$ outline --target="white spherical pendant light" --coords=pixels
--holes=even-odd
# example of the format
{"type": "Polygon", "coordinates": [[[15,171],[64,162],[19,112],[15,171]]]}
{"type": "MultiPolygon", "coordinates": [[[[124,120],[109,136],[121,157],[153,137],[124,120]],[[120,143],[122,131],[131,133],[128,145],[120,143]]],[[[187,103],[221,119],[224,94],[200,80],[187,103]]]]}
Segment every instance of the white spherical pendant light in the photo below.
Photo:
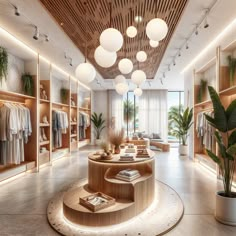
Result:
{"type": "Polygon", "coordinates": [[[122,58],[118,64],[118,67],[121,73],[124,74],[129,74],[133,69],[133,64],[131,60],[127,58],[124,58],[123,60],[122,58]]]}
{"type": "Polygon", "coordinates": [[[126,80],[124,76],[123,75],[119,75],[115,77],[115,84],[124,83],[126,83],[126,80]]]}
{"type": "Polygon", "coordinates": [[[138,53],[137,51],[136,58],[139,62],[143,62],[146,61],[147,57],[147,56],[146,52],[142,51],[139,51],[138,53]]]}
{"type": "Polygon", "coordinates": [[[141,88],[137,87],[136,89],[135,87],[134,94],[136,96],[141,96],[142,94],[143,93],[141,88]]]}
{"type": "Polygon", "coordinates": [[[84,63],[82,63],[78,65],[75,72],[76,74],[76,76],[81,82],[88,83],[94,80],[96,75],[96,72],[93,66],[90,64],[86,62],[84,63]]]}
{"type": "Polygon", "coordinates": [[[112,28],[108,28],[101,33],[100,38],[100,43],[102,47],[106,50],[110,52],[116,52],[121,49],[121,48],[123,44],[123,37],[121,33],[116,29],[112,28]]]}
{"type": "Polygon", "coordinates": [[[155,48],[159,46],[159,41],[149,40],[149,43],[151,47],[155,48]]]}
{"type": "Polygon", "coordinates": [[[121,95],[123,95],[128,92],[129,88],[127,84],[125,83],[118,83],[115,88],[116,88],[116,92],[121,95]]]}
{"type": "Polygon", "coordinates": [[[168,27],[165,21],[159,18],[155,18],[151,20],[150,20],[147,25],[146,28],[146,33],[149,39],[156,41],[159,41],[166,37],[168,31],[168,27]]]}
{"type": "Polygon", "coordinates": [[[131,38],[133,38],[137,35],[137,31],[136,27],[132,26],[129,26],[126,31],[127,36],[131,38]]]}
{"type": "Polygon", "coordinates": [[[131,78],[132,82],[137,85],[139,86],[140,85],[144,82],[145,82],[146,78],[146,74],[141,70],[136,70],[132,73],[131,78]]]}
{"type": "Polygon", "coordinates": [[[102,47],[103,46],[98,46],[95,51],[94,56],[96,63],[102,67],[107,68],[111,67],[116,62],[117,56],[116,52],[109,52],[102,47]]]}

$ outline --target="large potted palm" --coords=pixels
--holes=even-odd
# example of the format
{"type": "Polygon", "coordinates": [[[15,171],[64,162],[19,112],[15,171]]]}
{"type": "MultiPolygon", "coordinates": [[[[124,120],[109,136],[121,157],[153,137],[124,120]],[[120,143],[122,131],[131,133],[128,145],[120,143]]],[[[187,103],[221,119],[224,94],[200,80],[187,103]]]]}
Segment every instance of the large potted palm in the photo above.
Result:
{"type": "Polygon", "coordinates": [[[174,122],[175,120],[176,125],[175,130],[176,134],[179,138],[181,142],[181,143],[179,146],[179,154],[182,155],[188,155],[188,150],[187,139],[189,134],[189,130],[193,123],[192,121],[193,113],[193,109],[190,109],[188,106],[184,111],[179,113],[177,116],[173,117],[174,122]]]}
{"type": "Polygon", "coordinates": [[[236,157],[235,159],[236,151],[236,100],[233,100],[229,106],[225,109],[221,102],[219,97],[213,87],[209,86],[208,88],[211,99],[213,105],[214,113],[214,118],[207,115],[205,116],[210,125],[216,129],[215,134],[215,138],[218,145],[219,154],[217,155],[210,150],[206,150],[210,158],[219,165],[220,174],[222,178],[224,190],[216,193],[216,203],[215,216],[218,221],[225,224],[232,225],[236,226],[236,193],[232,191],[232,183],[235,176],[235,171],[236,157]]]}
{"type": "Polygon", "coordinates": [[[91,117],[91,121],[92,121],[94,127],[94,131],[95,137],[96,138],[95,143],[96,145],[100,145],[101,141],[101,133],[102,131],[105,127],[104,122],[105,124],[105,121],[102,116],[102,113],[99,114],[99,115],[95,112],[94,112],[91,117]]]}

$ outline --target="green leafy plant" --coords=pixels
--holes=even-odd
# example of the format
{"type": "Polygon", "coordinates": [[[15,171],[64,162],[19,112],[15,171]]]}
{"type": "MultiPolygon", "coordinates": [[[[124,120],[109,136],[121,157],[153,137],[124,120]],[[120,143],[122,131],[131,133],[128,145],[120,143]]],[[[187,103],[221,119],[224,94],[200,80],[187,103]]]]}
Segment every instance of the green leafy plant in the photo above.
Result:
{"type": "Polygon", "coordinates": [[[216,129],[215,133],[215,137],[218,144],[219,150],[219,157],[211,151],[207,149],[207,153],[212,160],[218,164],[222,176],[224,188],[224,197],[233,197],[232,190],[232,183],[234,175],[235,170],[236,158],[235,159],[236,152],[236,130],[234,130],[236,127],[236,100],[233,100],[227,109],[224,108],[217,93],[213,87],[208,86],[208,90],[210,94],[211,100],[213,104],[214,114],[214,118],[206,114],[205,116],[210,125],[216,129]]]}
{"type": "Polygon", "coordinates": [[[136,115],[138,111],[138,107],[137,106],[135,107],[133,102],[130,100],[126,100],[125,99],[123,108],[124,110],[124,120],[127,124],[128,123],[133,120],[135,115],[136,115]]]}
{"type": "Polygon", "coordinates": [[[236,58],[232,58],[230,55],[226,58],[228,59],[228,63],[230,76],[230,86],[233,86],[234,84],[234,78],[236,66],[236,58]]]}
{"type": "Polygon", "coordinates": [[[199,103],[202,102],[203,98],[206,93],[207,89],[207,81],[202,79],[201,78],[200,85],[198,95],[198,101],[199,103]]]}
{"type": "Polygon", "coordinates": [[[105,124],[105,121],[102,116],[102,113],[99,114],[99,115],[95,112],[94,112],[91,117],[91,120],[94,126],[96,139],[100,139],[101,133],[102,131],[105,127],[104,122],[105,124]]]}
{"type": "Polygon", "coordinates": [[[23,90],[24,94],[28,95],[33,96],[34,88],[34,84],[33,77],[29,74],[23,74],[21,78],[22,80],[23,86],[23,90]]]}
{"type": "Polygon", "coordinates": [[[2,81],[4,77],[6,81],[7,77],[8,63],[8,55],[6,49],[2,47],[0,47],[0,81],[2,85],[2,81]]]}
{"type": "Polygon", "coordinates": [[[68,101],[69,90],[64,88],[61,88],[60,92],[61,98],[62,103],[66,104],[68,101]]]}
{"type": "Polygon", "coordinates": [[[175,122],[176,123],[175,134],[180,138],[182,145],[187,145],[187,138],[189,134],[188,135],[189,130],[193,123],[192,120],[193,114],[193,110],[192,107],[190,110],[188,106],[183,112],[180,112],[177,116],[173,117],[173,119],[175,122]]]}

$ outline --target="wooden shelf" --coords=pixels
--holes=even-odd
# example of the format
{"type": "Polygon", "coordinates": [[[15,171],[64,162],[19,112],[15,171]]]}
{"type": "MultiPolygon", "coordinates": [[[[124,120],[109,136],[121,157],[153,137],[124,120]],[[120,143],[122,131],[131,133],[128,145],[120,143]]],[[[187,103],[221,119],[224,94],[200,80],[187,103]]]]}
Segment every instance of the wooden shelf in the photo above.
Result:
{"type": "Polygon", "coordinates": [[[48,140],[46,141],[40,142],[39,145],[42,146],[49,144],[51,142],[48,140]]]}
{"type": "Polygon", "coordinates": [[[71,108],[75,109],[79,108],[76,106],[72,106],[71,104],[71,108]]]}
{"type": "Polygon", "coordinates": [[[12,98],[12,96],[25,99],[37,99],[33,96],[30,96],[18,93],[8,91],[2,90],[0,90],[0,94],[2,95],[11,96],[12,98]]]}
{"type": "Polygon", "coordinates": [[[80,110],[91,111],[91,109],[82,107],[79,107],[80,110]]]}
{"type": "Polygon", "coordinates": [[[69,107],[69,105],[67,104],[59,103],[53,102],[52,105],[58,106],[69,107]]]}
{"type": "Polygon", "coordinates": [[[194,106],[195,108],[208,106],[212,104],[211,100],[209,100],[199,103],[195,104],[194,106]]]}
{"type": "Polygon", "coordinates": [[[71,134],[70,137],[77,137],[77,134],[71,134]]]}
{"type": "Polygon", "coordinates": [[[50,127],[50,124],[48,124],[40,123],[40,127],[50,127]]]}
{"type": "Polygon", "coordinates": [[[77,125],[77,122],[72,122],[69,124],[73,125],[77,125]]]}
{"type": "Polygon", "coordinates": [[[236,49],[236,40],[232,42],[224,48],[221,50],[224,52],[228,52],[232,51],[236,49]]]}
{"type": "Polygon", "coordinates": [[[50,103],[50,101],[49,100],[41,99],[40,98],[40,103],[50,103]]]}
{"type": "Polygon", "coordinates": [[[224,96],[228,96],[235,95],[236,93],[236,86],[232,86],[232,87],[226,89],[219,92],[220,95],[224,96]]]}

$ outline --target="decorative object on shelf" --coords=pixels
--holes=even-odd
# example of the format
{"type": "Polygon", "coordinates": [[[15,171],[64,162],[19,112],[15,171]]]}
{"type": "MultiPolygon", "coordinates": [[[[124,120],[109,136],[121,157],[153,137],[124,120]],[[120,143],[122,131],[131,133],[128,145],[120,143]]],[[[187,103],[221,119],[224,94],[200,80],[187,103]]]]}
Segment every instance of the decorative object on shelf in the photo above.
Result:
{"type": "Polygon", "coordinates": [[[225,109],[217,93],[213,87],[208,86],[208,90],[210,95],[213,106],[214,114],[214,119],[208,115],[205,116],[210,125],[216,129],[215,134],[215,138],[219,148],[219,156],[215,155],[211,150],[206,150],[208,155],[219,167],[223,182],[224,190],[216,193],[216,205],[215,216],[217,220],[224,224],[236,226],[236,192],[232,192],[232,184],[235,176],[236,156],[236,124],[235,120],[236,114],[236,100],[233,100],[229,106],[225,109]]]}
{"type": "Polygon", "coordinates": [[[112,158],[112,152],[110,150],[110,146],[108,142],[102,142],[100,145],[100,146],[103,150],[103,153],[101,155],[101,159],[107,160],[111,160],[112,158]]]}
{"type": "Polygon", "coordinates": [[[229,73],[230,83],[230,87],[234,85],[235,81],[234,80],[235,71],[236,67],[236,58],[232,58],[232,56],[230,55],[227,57],[228,61],[229,73]]]}
{"type": "Polygon", "coordinates": [[[42,120],[44,124],[49,124],[47,117],[48,116],[43,116],[42,120]]]}
{"type": "Polygon", "coordinates": [[[99,145],[101,142],[101,134],[102,130],[106,127],[105,125],[105,121],[102,116],[102,113],[99,114],[99,115],[95,112],[94,112],[91,117],[91,120],[93,124],[94,128],[94,132],[96,139],[95,143],[97,144],[95,145],[99,145]]]}
{"type": "Polygon", "coordinates": [[[46,137],[44,128],[41,128],[41,136],[43,140],[43,141],[47,141],[47,137],[46,137]]]}
{"type": "Polygon", "coordinates": [[[197,96],[198,103],[203,102],[203,100],[206,100],[207,86],[207,81],[203,79],[201,79],[198,93],[198,98],[197,96]]]}
{"type": "Polygon", "coordinates": [[[24,73],[21,77],[23,85],[22,88],[23,86],[23,90],[24,94],[31,96],[33,96],[34,88],[34,83],[32,75],[31,75],[27,73],[25,75],[24,73]]]}
{"type": "Polygon", "coordinates": [[[119,173],[114,177],[117,179],[119,179],[125,181],[130,182],[140,177],[141,176],[138,170],[132,169],[127,169],[119,171],[119,173]]]}
{"type": "Polygon", "coordinates": [[[118,131],[117,131],[110,129],[109,132],[109,139],[110,143],[114,146],[114,152],[115,154],[119,154],[120,152],[120,145],[123,143],[124,139],[124,129],[122,129],[118,131]]]}
{"type": "Polygon", "coordinates": [[[6,49],[2,47],[0,47],[0,79],[1,85],[4,78],[6,82],[7,79],[8,63],[8,55],[6,49]]]}
{"type": "Polygon", "coordinates": [[[47,100],[48,100],[47,93],[46,95],[46,90],[44,88],[43,84],[40,84],[40,99],[47,100]]]}
{"type": "Polygon", "coordinates": [[[63,104],[67,104],[68,100],[69,90],[64,88],[61,88],[60,92],[61,98],[61,100],[63,104]]]}
{"type": "Polygon", "coordinates": [[[96,49],[94,53],[94,57],[97,64],[100,66],[104,68],[108,68],[115,64],[117,58],[117,54],[116,52],[112,52],[105,50],[100,44],[96,49]]]}
{"type": "Polygon", "coordinates": [[[74,99],[71,97],[71,106],[76,106],[74,99]]]}
{"type": "Polygon", "coordinates": [[[121,49],[121,48],[123,44],[123,37],[119,30],[116,29],[111,27],[112,23],[112,4],[111,2],[109,3],[110,7],[110,24],[109,28],[105,29],[101,34],[99,39],[100,43],[101,46],[106,50],[110,52],[116,52],[121,49]]]}
{"type": "Polygon", "coordinates": [[[157,9],[158,11],[157,4],[157,0],[156,0],[155,11],[155,18],[151,20],[150,20],[146,26],[146,34],[147,36],[150,40],[159,41],[165,38],[168,32],[168,27],[165,21],[159,18],[157,18],[157,9]]]}
{"type": "Polygon", "coordinates": [[[182,155],[188,155],[188,150],[187,139],[189,134],[189,130],[193,123],[192,121],[193,115],[193,109],[188,107],[184,110],[184,111],[180,113],[175,117],[173,117],[174,122],[176,123],[176,127],[175,131],[177,136],[180,138],[181,142],[181,143],[179,146],[179,154],[182,155]]]}
{"type": "Polygon", "coordinates": [[[77,67],[75,72],[76,76],[81,82],[88,83],[92,82],[95,78],[96,76],[96,72],[92,64],[88,63],[87,60],[87,40],[88,42],[87,35],[87,1],[85,1],[85,10],[86,8],[85,15],[85,37],[86,35],[85,44],[85,59],[84,63],[79,64],[77,67]]]}

